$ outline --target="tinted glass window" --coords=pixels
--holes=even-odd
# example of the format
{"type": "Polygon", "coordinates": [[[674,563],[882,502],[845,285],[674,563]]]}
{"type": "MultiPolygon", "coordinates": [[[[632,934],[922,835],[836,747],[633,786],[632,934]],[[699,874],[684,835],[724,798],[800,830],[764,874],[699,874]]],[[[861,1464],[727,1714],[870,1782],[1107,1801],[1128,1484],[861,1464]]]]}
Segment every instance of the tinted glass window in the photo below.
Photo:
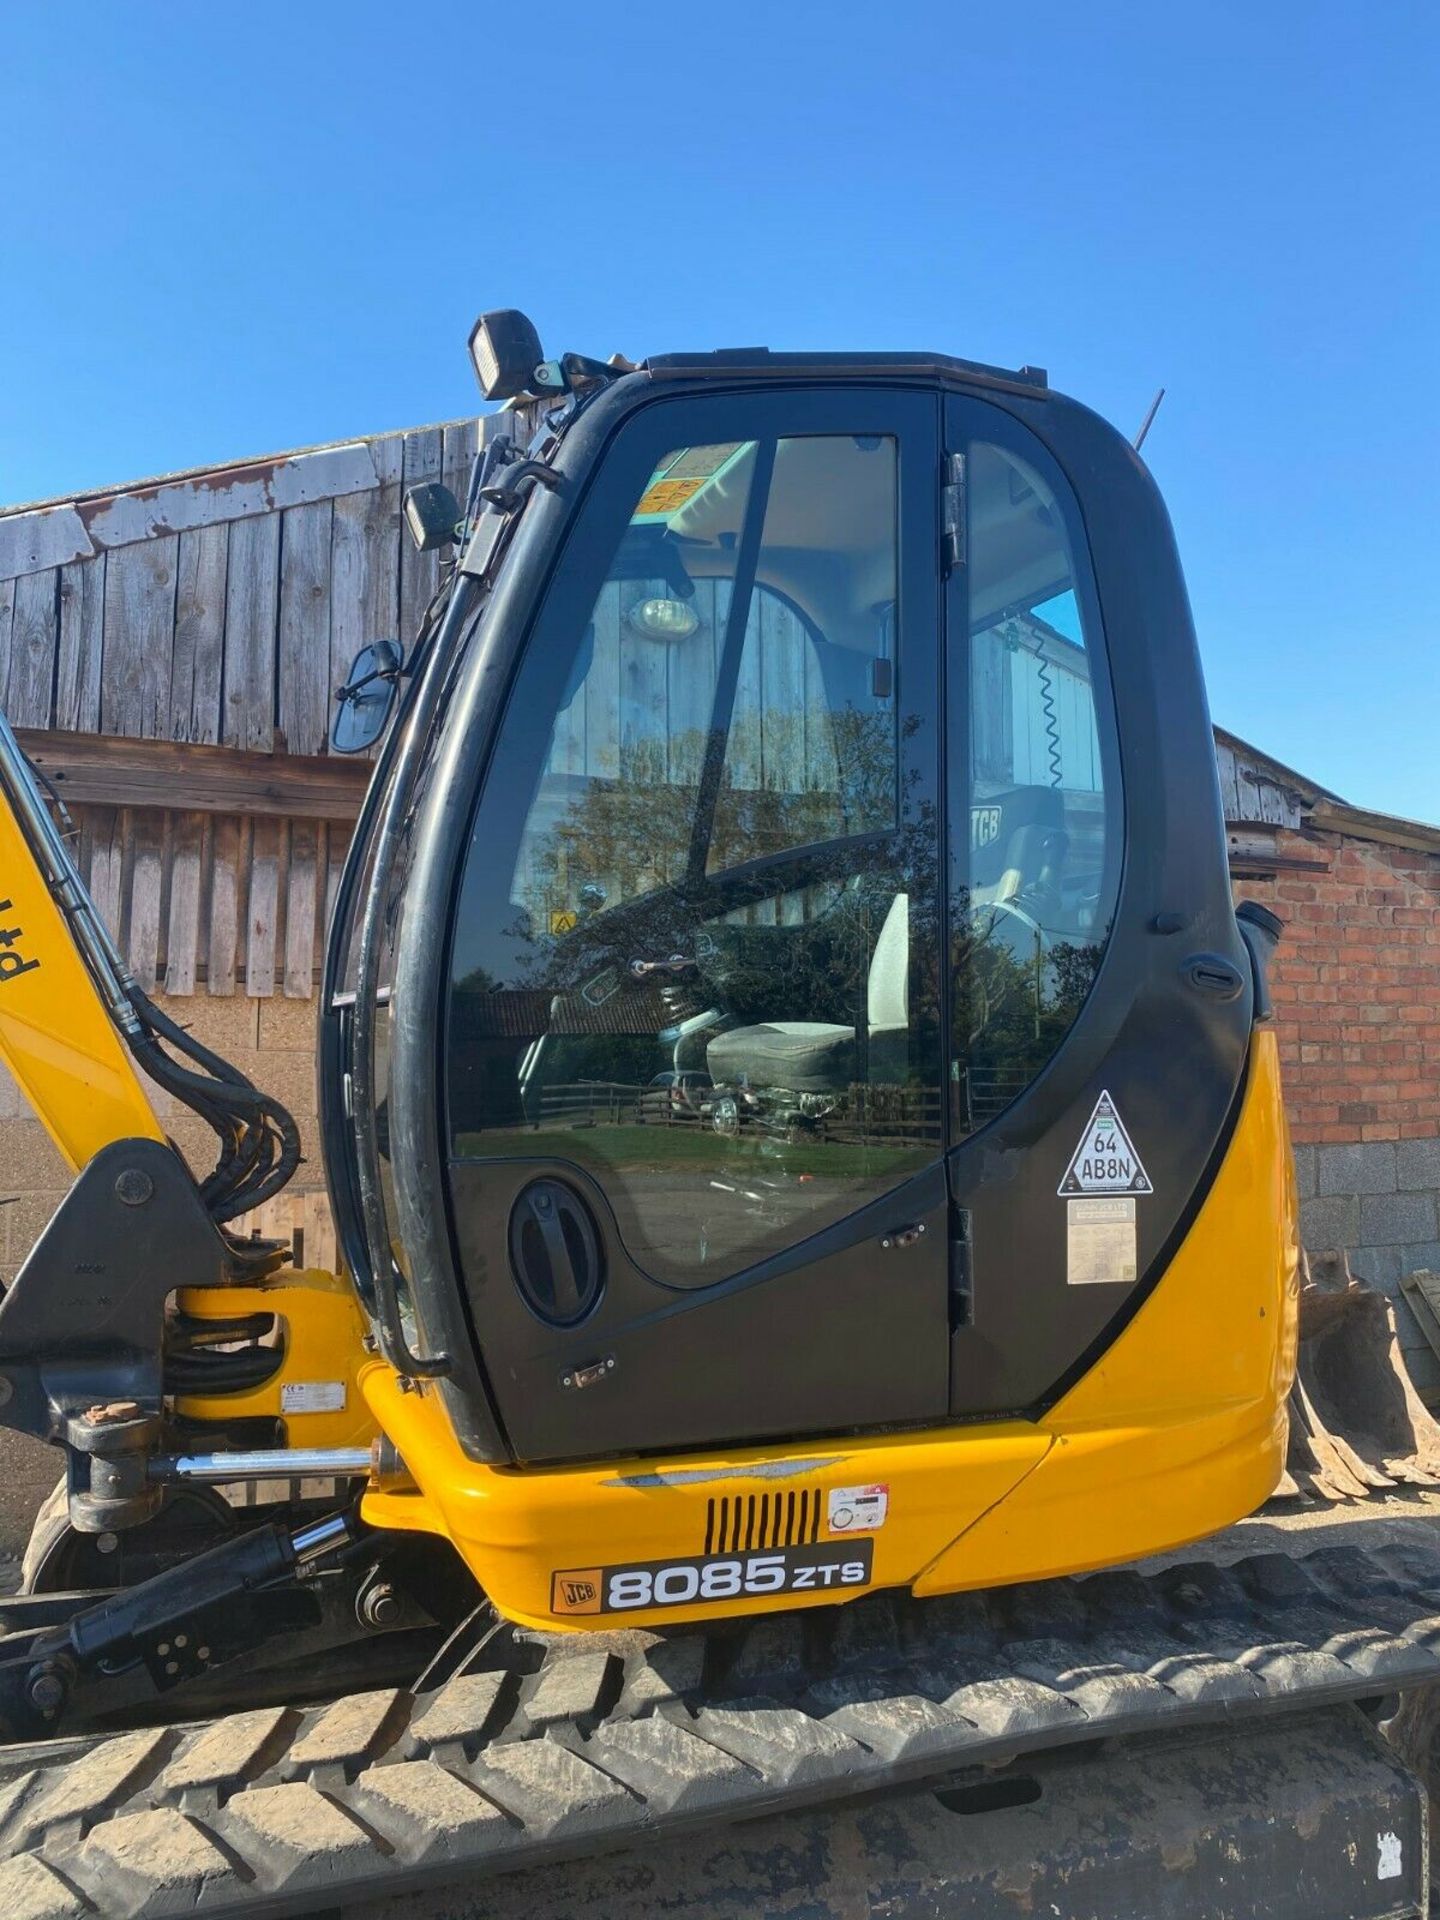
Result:
{"type": "Polygon", "coordinates": [[[517,1154],[567,1157],[603,1183],[632,1256],[660,1279],[706,1285],[794,1243],[934,1159],[940,1132],[936,1022],[911,1018],[917,928],[933,939],[933,866],[897,828],[902,761],[896,650],[898,608],[897,445],[892,438],[839,435],[679,447],[666,454],[631,498],[603,575],[579,598],[573,570],[533,635],[477,816],[456,934],[449,1044],[451,1148],[464,1158],[517,1154]]]}
{"type": "Polygon", "coordinates": [[[1100,724],[1104,714],[1103,653],[1084,561],[1083,536],[1060,492],[1025,455],[1007,445],[978,442],[968,452],[969,715],[968,866],[957,907],[955,1046],[959,1120],[964,1131],[985,1124],[1036,1077],[1074,1020],[1096,974],[1115,907],[1120,839],[1118,795],[1106,781],[1100,724]]]}

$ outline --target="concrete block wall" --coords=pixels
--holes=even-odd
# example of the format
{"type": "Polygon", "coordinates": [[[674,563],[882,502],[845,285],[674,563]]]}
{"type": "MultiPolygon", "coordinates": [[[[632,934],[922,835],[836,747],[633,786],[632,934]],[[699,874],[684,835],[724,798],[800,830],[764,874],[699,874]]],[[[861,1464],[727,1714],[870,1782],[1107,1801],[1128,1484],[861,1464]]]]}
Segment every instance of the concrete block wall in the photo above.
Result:
{"type": "Polygon", "coordinates": [[[1426,1401],[1440,1400],[1440,1363],[1420,1329],[1399,1287],[1403,1274],[1423,1269],[1440,1271],[1440,1139],[1296,1145],[1295,1152],[1301,1204],[1302,1238],[1311,1250],[1344,1249],[1356,1277],[1386,1293],[1395,1303],[1400,1346],[1413,1380],[1426,1401]]]}
{"type": "MultiPolygon", "coordinates": [[[[289,1107],[299,1126],[305,1160],[290,1188],[255,1221],[241,1222],[243,1231],[255,1223],[263,1232],[287,1235],[295,1224],[306,1227],[305,1255],[310,1264],[331,1264],[334,1243],[327,1231],[316,1117],[315,1074],[316,1002],[236,995],[171,998],[155,993],[156,1004],[289,1107]]],[[[72,1181],[66,1166],[8,1073],[0,1065],[0,1203],[0,1272],[8,1285],[72,1181]]],[[[162,1124],[195,1170],[203,1176],[214,1163],[214,1137],[207,1125],[171,1096],[151,1084],[148,1090],[162,1124]]]]}

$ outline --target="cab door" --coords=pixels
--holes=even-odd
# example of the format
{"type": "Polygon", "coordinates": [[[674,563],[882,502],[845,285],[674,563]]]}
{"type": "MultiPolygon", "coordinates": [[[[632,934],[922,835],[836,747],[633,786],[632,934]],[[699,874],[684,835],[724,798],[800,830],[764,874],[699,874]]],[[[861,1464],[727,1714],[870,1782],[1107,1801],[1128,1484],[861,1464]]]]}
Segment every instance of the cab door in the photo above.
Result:
{"type": "Polygon", "coordinates": [[[1158,492],[1124,440],[1083,409],[1055,398],[952,396],[946,398],[946,469],[963,503],[964,533],[947,584],[952,1186],[965,1260],[965,1306],[953,1333],[951,1411],[957,1419],[1041,1412],[1098,1359],[1157,1283],[1213,1179],[1243,1077],[1251,1022],[1250,972],[1231,905],[1212,739],[1179,565],[1158,492]]]}
{"type": "Polygon", "coordinates": [[[444,1045],[449,1217],[478,1351],[515,1457],[536,1461],[867,1428],[943,1418],[949,1402],[949,1274],[939,950],[941,921],[939,395],[857,387],[662,398],[624,421],[587,485],[532,626],[475,812],[454,915],[444,1045]]]}

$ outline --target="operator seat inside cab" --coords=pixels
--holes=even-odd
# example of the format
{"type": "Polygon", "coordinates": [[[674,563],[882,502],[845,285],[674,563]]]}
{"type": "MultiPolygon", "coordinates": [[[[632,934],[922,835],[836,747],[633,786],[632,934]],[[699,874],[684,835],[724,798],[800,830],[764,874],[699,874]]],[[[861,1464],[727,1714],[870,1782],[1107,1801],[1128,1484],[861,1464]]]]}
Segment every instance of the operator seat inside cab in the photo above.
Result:
{"type": "Polygon", "coordinates": [[[778,1088],[797,1093],[842,1092],[859,1076],[877,1082],[903,1079],[906,1065],[908,1025],[909,895],[901,891],[893,897],[872,953],[867,979],[868,1075],[856,1058],[856,1026],[825,1022],[773,1021],[735,1028],[717,1035],[708,1046],[708,1068],[714,1083],[778,1088]]]}
{"type": "MultiPolygon", "coordinates": [[[[708,1046],[707,1066],[714,1083],[816,1094],[843,1092],[859,1079],[874,1084],[903,1082],[907,1067],[909,944],[909,895],[902,891],[892,897],[870,957],[866,996],[868,1060],[856,1060],[856,1025],[821,1021],[773,1020],[736,1027],[715,1036],[708,1046]]],[[[1035,785],[1001,791],[976,808],[972,826],[972,904],[1004,903],[1023,895],[1032,906],[1049,897],[1064,861],[1062,795],[1035,785]]]]}

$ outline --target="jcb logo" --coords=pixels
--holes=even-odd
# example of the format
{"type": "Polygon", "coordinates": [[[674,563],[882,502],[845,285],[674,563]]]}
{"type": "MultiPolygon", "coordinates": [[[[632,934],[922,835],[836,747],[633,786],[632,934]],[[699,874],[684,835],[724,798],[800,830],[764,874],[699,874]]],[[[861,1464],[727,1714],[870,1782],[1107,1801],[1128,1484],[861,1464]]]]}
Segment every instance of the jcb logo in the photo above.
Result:
{"type": "Polygon", "coordinates": [[[978,849],[992,845],[1000,836],[1002,813],[1000,806],[979,806],[971,808],[971,846],[978,849]]]}
{"type": "MultiPolygon", "coordinates": [[[[35,959],[24,959],[16,943],[23,938],[23,930],[17,927],[0,927],[0,984],[8,981],[25,972],[37,969],[41,963],[35,959]]],[[[12,901],[5,899],[0,901],[0,913],[13,911],[12,901]]]]}
{"type": "Polygon", "coordinates": [[[601,1609],[601,1568],[556,1571],[552,1577],[552,1612],[560,1615],[587,1614],[598,1613],[601,1609]]]}

